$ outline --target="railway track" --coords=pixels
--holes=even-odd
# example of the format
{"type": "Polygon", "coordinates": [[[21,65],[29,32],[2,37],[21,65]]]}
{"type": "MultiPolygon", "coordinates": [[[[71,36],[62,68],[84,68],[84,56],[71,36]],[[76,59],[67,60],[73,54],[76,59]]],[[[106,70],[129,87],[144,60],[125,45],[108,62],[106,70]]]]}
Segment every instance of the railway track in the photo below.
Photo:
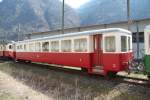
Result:
{"type": "MultiPolygon", "coordinates": [[[[94,79],[98,80],[102,79],[100,80],[106,80],[111,81],[117,83],[125,83],[131,85],[129,84],[134,85],[136,85],[150,88],[150,81],[146,79],[143,79],[131,77],[116,75],[116,77],[110,78],[111,77],[106,77],[98,75],[93,75],[86,73],[88,72],[76,70],[73,69],[63,68],[60,66],[55,66],[46,64],[36,63],[30,63],[22,62],[18,62],[19,64],[23,64],[38,68],[42,69],[53,70],[58,72],[58,71],[62,72],[67,73],[70,75],[74,74],[85,77],[94,79]]],[[[2,60],[1,62],[3,62],[2,60]]]]}
{"type": "Polygon", "coordinates": [[[38,67],[43,67],[44,66],[44,68],[60,71],[66,72],[67,73],[80,75],[85,76],[89,78],[100,79],[105,80],[105,79],[110,81],[117,82],[121,82],[134,85],[138,85],[146,87],[149,87],[150,89],[150,80],[146,79],[137,78],[133,77],[124,76],[116,75],[117,76],[113,78],[100,76],[98,75],[91,75],[84,71],[74,70],[75,69],[70,69],[59,67],[53,66],[55,67],[51,67],[48,65],[44,65],[40,64],[36,63],[32,63],[28,64],[30,65],[38,67]]]}
{"type": "Polygon", "coordinates": [[[123,76],[117,76],[115,80],[129,84],[136,85],[144,86],[145,87],[149,87],[150,89],[150,81],[149,80],[136,78],[123,76]]]}

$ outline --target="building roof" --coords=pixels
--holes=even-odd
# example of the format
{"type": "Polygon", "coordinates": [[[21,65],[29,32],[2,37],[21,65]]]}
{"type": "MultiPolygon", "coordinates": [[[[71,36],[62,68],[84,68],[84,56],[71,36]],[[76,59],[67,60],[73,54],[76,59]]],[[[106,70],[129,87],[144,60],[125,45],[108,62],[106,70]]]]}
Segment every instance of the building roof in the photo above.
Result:
{"type": "Polygon", "coordinates": [[[144,28],[146,29],[150,29],[150,25],[149,25],[144,28]]]}

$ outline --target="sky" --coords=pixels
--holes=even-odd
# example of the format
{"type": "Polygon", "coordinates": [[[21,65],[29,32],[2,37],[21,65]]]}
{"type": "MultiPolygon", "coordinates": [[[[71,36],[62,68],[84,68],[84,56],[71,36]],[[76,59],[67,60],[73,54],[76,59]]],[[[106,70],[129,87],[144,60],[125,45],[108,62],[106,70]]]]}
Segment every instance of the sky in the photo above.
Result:
{"type": "Polygon", "coordinates": [[[0,0],[1,3],[3,0],[0,0]]]}
{"type": "MultiPolygon", "coordinates": [[[[91,0],[65,0],[65,3],[72,7],[73,8],[77,9],[78,8],[89,1],[91,0]]],[[[63,0],[61,0],[61,1],[62,1],[63,0]]]]}

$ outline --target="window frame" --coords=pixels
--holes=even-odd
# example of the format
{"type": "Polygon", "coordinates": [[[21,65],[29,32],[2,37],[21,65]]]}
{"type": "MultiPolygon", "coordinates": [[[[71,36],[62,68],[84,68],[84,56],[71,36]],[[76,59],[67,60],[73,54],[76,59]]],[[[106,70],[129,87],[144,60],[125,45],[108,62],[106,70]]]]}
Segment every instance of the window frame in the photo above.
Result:
{"type": "Polygon", "coordinates": [[[106,53],[115,53],[117,51],[117,47],[116,40],[116,38],[117,40],[116,35],[108,35],[104,36],[104,40],[103,38],[104,41],[103,46],[104,44],[103,48],[106,53]],[[106,45],[106,38],[109,38],[112,37],[114,38],[114,50],[113,51],[111,50],[108,51],[106,45]]]}
{"type": "Polygon", "coordinates": [[[13,49],[12,45],[8,45],[10,46],[8,47],[10,50],[13,49]]]}
{"type": "Polygon", "coordinates": [[[120,36],[121,40],[120,38],[121,42],[121,47],[120,45],[121,49],[120,51],[123,52],[128,52],[129,51],[128,47],[129,48],[128,40],[128,36],[124,35],[122,35],[120,36]],[[125,37],[125,42],[124,40],[125,44],[124,46],[126,47],[123,47],[122,41],[122,37],[125,37]]]}
{"type": "Polygon", "coordinates": [[[38,41],[36,42],[35,43],[35,52],[42,52],[42,48],[40,47],[42,47],[42,43],[38,41]],[[39,46],[39,50],[37,50],[37,45],[37,44],[41,44],[39,45],[38,46],[39,46]]]}
{"type": "Polygon", "coordinates": [[[65,40],[61,40],[61,52],[72,52],[72,47],[73,43],[72,39],[63,39],[65,40]],[[70,46],[66,48],[70,48],[68,50],[63,48],[64,46],[64,44],[62,44],[66,41],[67,41],[71,42],[69,44],[70,46]]]}
{"type": "Polygon", "coordinates": [[[130,36],[128,36],[128,51],[131,51],[132,49],[132,37],[130,36]]]}
{"type": "Polygon", "coordinates": [[[50,43],[50,51],[53,52],[60,52],[60,45],[61,45],[59,40],[51,40],[50,43]],[[52,43],[53,42],[58,42],[58,46],[56,51],[56,49],[53,49],[54,48],[52,43]],[[52,47],[53,47],[53,48],[52,48],[52,47]]]}
{"type": "Polygon", "coordinates": [[[35,44],[34,42],[30,42],[29,44],[29,48],[28,51],[31,52],[35,52],[35,44]],[[34,50],[31,50],[31,48],[30,47],[31,43],[34,47],[32,48],[34,50]]]}
{"type": "Polygon", "coordinates": [[[24,51],[27,51],[27,44],[23,44],[23,47],[24,51]]]}
{"type": "Polygon", "coordinates": [[[42,52],[49,52],[50,51],[50,42],[49,41],[43,41],[41,42],[41,50],[42,52]],[[44,48],[43,48],[43,43],[48,43],[48,47],[44,50],[44,48]],[[47,49],[47,50],[46,49],[47,49]],[[46,51],[45,51],[46,50],[46,51]]]}
{"type": "MultiPolygon", "coordinates": [[[[73,39],[73,50],[74,52],[88,52],[89,49],[88,47],[89,47],[88,44],[90,44],[88,43],[89,41],[87,37],[80,37],[80,38],[75,38],[75,39],[73,39]],[[86,48],[84,48],[85,50],[79,50],[79,47],[77,51],[75,46],[75,42],[77,40],[79,41],[79,40],[85,39],[86,40],[86,48]]],[[[80,44],[81,45],[81,44],[80,44]]],[[[81,47],[81,46],[80,47],[81,47]]],[[[81,49],[81,48],[80,48],[81,49]]]]}

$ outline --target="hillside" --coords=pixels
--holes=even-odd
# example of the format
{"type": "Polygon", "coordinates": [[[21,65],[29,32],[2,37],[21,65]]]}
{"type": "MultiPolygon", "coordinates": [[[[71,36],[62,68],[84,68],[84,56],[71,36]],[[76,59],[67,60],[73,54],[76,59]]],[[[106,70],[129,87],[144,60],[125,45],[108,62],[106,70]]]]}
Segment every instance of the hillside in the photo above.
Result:
{"type": "MultiPolygon", "coordinates": [[[[23,34],[34,32],[39,32],[51,30],[58,29],[61,27],[61,7],[62,5],[60,1],[58,0],[2,0],[4,1],[0,3],[1,10],[0,8],[0,30],[1,36],[4,35],[4,31],[6,36],[6,33],[8,37],[6,38],[15,38],[16,36],[16,31],[18,31],[18,26],[20,23],[20,33],[23,34]]],[[[65,6],[65,27],[75,27],[79,25],[79,19],[76,13],[73,9],[66,5],[65,6]]]]}
{"type": "MultiPolygon", "coordinates": [[[[80,16],[81,20],[81,25],[85,25],[102,24],[106,24],[114,22],[125,21],[127,20],[127,5],[126,0],[91,0],[91,1],[87,3],[77,10],[80,16]]],[[[150,8],[149,3],[150,5],[150,0],[130,0],[131,13],[131,19],[135,19],[136,20],[141,19],[150,18],[150,8]]]]}

